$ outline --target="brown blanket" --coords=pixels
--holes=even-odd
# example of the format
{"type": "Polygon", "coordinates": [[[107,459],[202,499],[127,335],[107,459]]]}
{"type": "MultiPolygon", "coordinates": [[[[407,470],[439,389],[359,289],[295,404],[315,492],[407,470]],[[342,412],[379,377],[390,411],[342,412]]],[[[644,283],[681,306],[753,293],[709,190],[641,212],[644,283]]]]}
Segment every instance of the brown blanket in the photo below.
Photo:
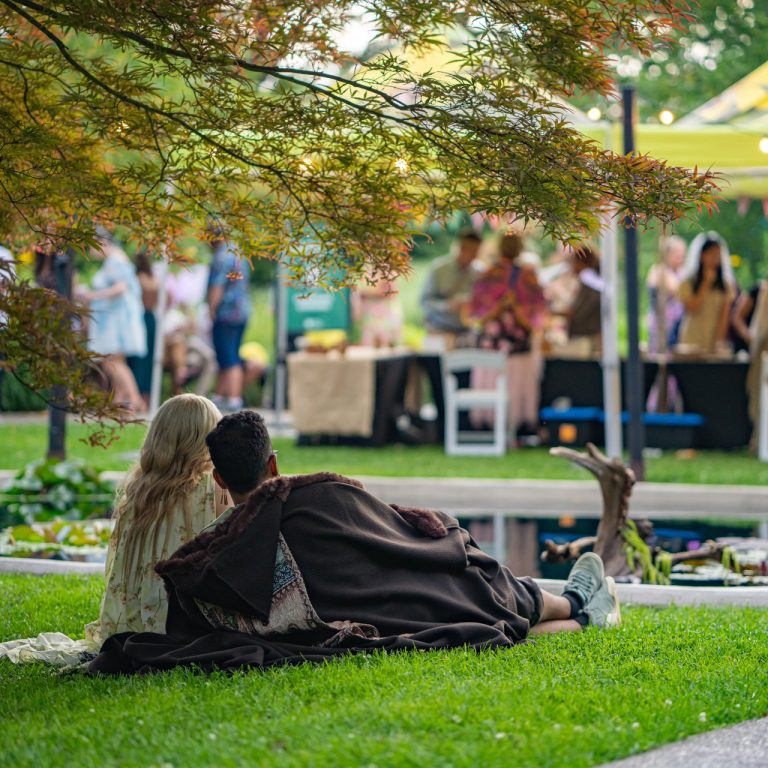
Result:
{"type": "Polygon", "coordinates": [[[343,652],[389,649],[508,645],[523,641],[541,613],[541,592],[531,579],[518,579],[479,549],[454,518],[439,512],[390,506],[366,492],[358,482],[324,472],[317,475],[274,478],[261,486],[218,527],[193,539],[156,568],[169,589],[168,635],[148,633],[117,635],[107,641],[90,669],[95,674],[163,670],[178,664],[195,664],[206,669],[269,665],[304,660],[318,661],[343,652]]]}

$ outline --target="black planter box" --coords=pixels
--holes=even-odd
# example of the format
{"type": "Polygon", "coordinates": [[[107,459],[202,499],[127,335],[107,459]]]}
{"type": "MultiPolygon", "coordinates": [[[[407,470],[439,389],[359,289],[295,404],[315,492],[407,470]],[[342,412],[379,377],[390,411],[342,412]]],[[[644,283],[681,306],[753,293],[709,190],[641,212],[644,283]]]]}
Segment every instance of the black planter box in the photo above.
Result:
{"type": "Polygon", "coordinates": [[[547,407],[540,410],[540,421],[549,429],[548,441],[550,445],[561,445],[583,447],[589,442],[600,444],[604,444],[604,426],[602,420],[602,409],[594,407],[576,407],[565,409],[558,409],[547,407]]]}

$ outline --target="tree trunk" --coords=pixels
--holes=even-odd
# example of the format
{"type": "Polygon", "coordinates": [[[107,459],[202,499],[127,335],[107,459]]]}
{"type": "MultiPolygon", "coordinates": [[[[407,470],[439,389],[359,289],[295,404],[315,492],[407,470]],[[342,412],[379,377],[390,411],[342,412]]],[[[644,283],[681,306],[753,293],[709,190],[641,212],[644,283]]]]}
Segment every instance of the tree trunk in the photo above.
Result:
{"type": "MultiPolygon", "coordinates": [[[[66,456],[66,418],[67,390],[61,386],[55,386],[51,392],[49,409],[49,443],[47,458],[64,460],[66,456]]],[[[56,292],[71,301],[72,297],[74,260],[72,253],[67,251],[53,253],[52,258],[56,292]]]]}

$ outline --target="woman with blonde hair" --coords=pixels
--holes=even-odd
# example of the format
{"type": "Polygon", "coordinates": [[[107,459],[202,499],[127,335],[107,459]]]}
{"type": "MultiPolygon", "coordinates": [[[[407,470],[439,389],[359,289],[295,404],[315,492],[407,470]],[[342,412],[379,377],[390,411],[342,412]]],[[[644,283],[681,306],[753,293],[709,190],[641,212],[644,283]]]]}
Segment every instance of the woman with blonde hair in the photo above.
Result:
{"type": "Polygon", "coordinates": [[[5,656],[16,662],[38,660],[56,664],[72,664],[84,652],[95,652],[106,638],[118,632],[164,631],[168,606],[164,584],[153,568],[159,560],[165,559],[209,524],[230,505],[227,494],[216,486],[211,473],[212,467],[205,440],[222,416],[211,400],[194,394],[182,394],[168,400],[160,407],[149,428],[137,464],[129,474],[123,490],[119,493],[114,513],[115,525],[110,540],[106,566],[106,586],[98,620],[85,627],[85,641],[75,641],[59,633],[46,633],[34,638],[0,644],[0,657],[5,656]]]}
{"type": "Polygon", "coordinates": [[[99,620],[86,628],[86,637],[98,642],[115,633],[125,631],[164,631],[167,611],[165,587],[153,567],[160,560],[165,559],[209,524],[227,507],[226,493],[218,492],[211,473],[212,466],[205,442],[206,435],[216,426],[222,415],[208,398],[192,394],[183,394],[167,400],[159,409],[151,424],[141,450],[138,464],[130,473],[115,508],[115,525],[110,542],[106,568],[106,590],[102,602],[99,620]]]}

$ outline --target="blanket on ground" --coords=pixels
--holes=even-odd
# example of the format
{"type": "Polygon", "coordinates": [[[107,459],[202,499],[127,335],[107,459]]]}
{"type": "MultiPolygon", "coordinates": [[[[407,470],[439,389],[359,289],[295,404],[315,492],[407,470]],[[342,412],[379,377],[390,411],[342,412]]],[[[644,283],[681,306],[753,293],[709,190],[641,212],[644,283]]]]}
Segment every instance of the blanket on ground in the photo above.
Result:
{"type": "Polygon", "coordinates": [[[499,646],[522,642],[541,614],[541,592],[531,579],[519,579],[480,549],[455,519],[441,512],[388,505],[365,491],[360,483],[328,472],[314,475],[275,478],[264,483],[222,523],[182,546],[171,558],[156,565],[170,595],[166,633],[122,633],[107,640],[89,670],[94,673],[148,672],[191,663],[206,669],[314,661],[353,651],[499,646]]]}

